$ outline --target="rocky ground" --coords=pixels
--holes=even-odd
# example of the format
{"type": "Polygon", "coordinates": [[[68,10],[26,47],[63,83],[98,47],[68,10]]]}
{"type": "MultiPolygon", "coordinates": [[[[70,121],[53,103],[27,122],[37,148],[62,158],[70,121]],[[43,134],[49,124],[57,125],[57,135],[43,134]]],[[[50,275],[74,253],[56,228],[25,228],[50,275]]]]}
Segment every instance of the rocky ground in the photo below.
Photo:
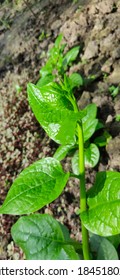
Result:
{"type": "MultiPolygon", "coordinates": [[[[86,86],[79,94],[78,101],[82,108],[91,102],[96,103],[98,107],[98,117],[104,123],[107,130],[111,135],[111,139],[106,148],[101,148],[100,162],[96,168],[96,170],[115,170],[120,171],[120,121],[116,121],[116,115],[120,115],[120,94],[113,98],[110,92],[110,86],[120,86],[120,0],[95,0],[87,1],[58,0],[54,1],[50,0],[24,1],[20,1],[1,1],[0,8],[0,72],[1,76],[0,81],[0,152],[1,156],[0,161],[0,204],[2,204],[7,193],[12,183],[16,177],[24,168],[40,158],[53,155],[57,146],[45,133],[36,120],[31,111],[28,104],[26,90],[27,83],[30,81],[35,83],[39,77],[39,69],[45,63],[47,50],[51,47],[58,34],[62,32],[68,49],[76,45],[81,45],[81,50],[80,55],[77,63],[71,67],[70,71],[77,71],[85,77],[90,77],[96,75],[96,79],[91,84],[86,86]]],[[[77,179],[71,180],[68,183],[63,194],[53,203],[43,209],[42,212],[49,213],[68,226],[72,237],[81,240],[80,225],[77,213],[79,206],[79,191],[77,179]]],[[[14,243],[11,237],[10,228],[18,218],[8,215],[0,215],[0,259],[23,259],[24,257],[22,252],[14,243]]],[[[86,180],[88,187],[93,183],[95,175],[95,170],[87,169],[86,172],[86,180]]],[[[63,162],[64,170],[70,169],[70,158],[69,157],[63,162]]]]}

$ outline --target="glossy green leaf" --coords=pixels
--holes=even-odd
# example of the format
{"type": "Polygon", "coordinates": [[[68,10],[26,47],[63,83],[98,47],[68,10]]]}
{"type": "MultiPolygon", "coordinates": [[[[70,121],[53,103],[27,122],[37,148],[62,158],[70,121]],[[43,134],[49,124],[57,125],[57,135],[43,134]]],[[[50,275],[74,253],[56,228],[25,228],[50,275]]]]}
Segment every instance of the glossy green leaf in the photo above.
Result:
{"type": "Polygon", "coordinates": [[[45,66],[43,66],[40,70],[40,76],[43,78],[48,75],[52,75],[53,68],[52,64],[48,59],[48,61],[45,66]]]}
{"type": "Polygon", "coordinates": [[[78,45],[77,47],[73,47],[70,51],[67,52],[63,59],[63,67],[65,68],[72,62],[77,58],[80,48],[78,45]]]}
{"type": "Polygon", "coordinates": [[[83,80],[80,74],[76,73],[72,73],[69,78],[71,83],[71,87],[72,89],[76,87],[82,86],[83,84],[83,80]]]}
{"type": "Polygon", "coordinates": [[[60,145],[62,146],[59,146],[55,153],[53,157],[60,161],[65,158],[68,153],[74,146],[72,145],[64,145],[66,146],[60,145]]]}
{"type": "Polygon", "coordinates": [[[83,84],[83,81],[81,76],[77,73],[72,73],[70,77],[65,74],[64,75],[64,83],[62,84],[62,88],[68,92],[72,92],[73,88],[78,87],[83,84]]]}
{"type": "Polygon", "coordinates": [[[92,234],[90,238],[90,243],[91,253],[92,251],[95,256],[96,254],[96,259],[99,260],[118,260],[118,256],[117,252],[115,248],[111,242],[105,238],[94,234],[92,234]]]}
{"type": "Polygon", "coordinates": [[[69,78],[65,73],[64,76],[64,81],[62,85],[62,88],[69,93],[71,92],[71,82],[69,78]]]}
{"type": "Polygon", "coordinates": [[[85,151],[85,165],[86,167],[90,167],[92,168],[96,166],[99,160],[100,155],[98,147],[94,144],[92,143],[85,151]]]}
{"type": "Polygon", "coordinates": [[[61,164],[56,159],[47,157],[36,162],[22,171],[11,187],[3,204],[0,209],[0,213],[18,215],[30,213],[36,211],[46,205],[50,203],[58,197],[62,192],[64,188],[69,177],[69,173],[64,173],[61,164]]]}
{"type": "Polygon", "coordinates": [[[33,214],[33,215],[22,217],[13,225],[12,230],[12,236],[14,240],[23,250],[28,260],[77,260],[79,259],[77,254],[75,251],[74,247],[71,245],[67,244],[60,226],[58,222],[49,215],[45,214],[33,214]]]}
{"type": "Polygon", "coordinates": [[[60,35],[56,38],[55,42],[55,46],[56,48],[60,48],[61,42],[63,38],[63,35],[62,34],[58,34],[60,35]]]}
{"type": "Polygon", "coordinates": [[[51,82],[53,82],[54,76],[52,75],[47,75],[42,78],[40,78],[36,85],[39,87],[45,86],[46,85],[51,82]]]}
{"type": "Polygon", "coordinates": [[[64,144],[62,145],[70,144],[74,144],[76,140],[75,136],[77,120],[80,119],[80,114],[73,111],[73,107],[69,100],[66,97],[59,86],[55,83],[51,83],[41,88],[39,88],[32,84],[28,84],[28,97],[30,105],[37,119],[40,123],[41,125],[49,136],[51,138],[59,144],[64,144]]]}
{"type": "Polygon", "coordinates": [[[52,64],[52,68],[54,71],[54,69],[58,70],[57,67],[57,63],[60,56],[60,52],[59,48],[54,47],[50,49],[48,54],[49,56],[49,60],[46,62],[49,63],[51,66],[52,64]]]}
{"type": "Polygon", "coordinates": [[[86,141],[93,135],[96,130],[96,128],[98,121],[99,120],[96,119],[92,120],[90,122],[90,120],[87,122],[83,123],[84,138],[84,141],[86,141]]]}
{"type": "Polygon", "coordinates": [[[83,125],[84,141],[87,141],[94,133],[97,127],[98,121],[98,119],[96,119],[97,109],[96,104],[89,104],[85,109],[87,112],[86,116],[82,119],[83,125]]]}
{"type": "Polygon", "coordinates": [[[116,235],[116,234],[120,233],[120,173],[116,172],[108,171],[110,172],[100,172],[97,174],[96,181],[94,185],[88,192],[88,197],[87,201],[89,208],[87,211],[81,213],[81,218],[84,225],[88,230],[99,235],[104,236],[116,235]]]}

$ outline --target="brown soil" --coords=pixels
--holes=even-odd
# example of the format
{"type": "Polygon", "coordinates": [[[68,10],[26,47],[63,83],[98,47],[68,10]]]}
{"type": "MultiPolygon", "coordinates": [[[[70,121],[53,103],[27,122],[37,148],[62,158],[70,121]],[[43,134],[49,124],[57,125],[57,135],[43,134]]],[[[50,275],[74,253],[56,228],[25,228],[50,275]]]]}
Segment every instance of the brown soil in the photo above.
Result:
{"type": "MultiPolygon", "coordinates": [[[[89,187],[94,181],[96,170],[116,170],[120,171],[120,122],[116,121],[115,117],[120,113],[120,93],[113,99],[108,89],[112,85],[118,86],[120,82],[120,0],[97,0],[85,1],[60,0],[54,1],[50,0],[24,1],[21,0],[19,5],[16,1],[3,1],[0,5],[0,71],[1,75],[0,84],[0,123],[1,127],[0,142],[0,152],[1,156],[0,163],[0,179],[1,183],[0,192],[0,204],[2,204],[9,189],[12,183],[16,177],[24,168],[40,158],[53,155],[57,146],[52,140],[50,140],[38,123],[32,113],[28,104],[26,92],[26,86],[29,81],[36,82],[39,77],[39,69],[45,63],[47,51],[54,42],[59,33],[63,33],[65,42],[67,43],[68,49],[75,45],[81,45],[81,51],[78,63],[72,66],[70,72],[77,71],[85,77],[96,75],[96,80],[81,91],[77,100],[82,108],[91,102],[96,103],[98,107],[98,118],[105,124],[107,131],[111,134],[112,138],[106,148],[101,148],[101,154],[99,163],[95,170],[89,169],[86,170],[86,181],[89,187]]],[[[63,194],[53,203],[46,207],[41,211],[52,215],[68,226],[72,237],[81,240],[80,225],[79,219],[76,213],[79,207],[79,188],[77,179],[70,179],[63,194]]],[[[13,242],[10,232],[11,227],[18,218],[8,215],[0,215],[0,259],[23,259],[24,257],[22,252],[13,242]]],[[[69,169],[71,162],[69,156],[63,163],[65,171],[69,169]]]]}

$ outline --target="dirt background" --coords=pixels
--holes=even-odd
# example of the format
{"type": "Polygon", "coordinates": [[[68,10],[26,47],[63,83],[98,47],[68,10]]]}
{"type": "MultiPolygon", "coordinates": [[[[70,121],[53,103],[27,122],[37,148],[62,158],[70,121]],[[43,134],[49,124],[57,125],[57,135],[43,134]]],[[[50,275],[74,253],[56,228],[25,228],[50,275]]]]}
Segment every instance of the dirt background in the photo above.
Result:
{"type": "MultiPolygon", "coordinates": [[[[85,77],[96,75],[95,81],[85,87],[78,95],[78,100],[79,104],[82,108],[91,102],[96,103],[98,107],[98,118],[105,124],[107,131],[111,134],[112,138],[108,145],[104,148],[100,148],[100,161],[95,170],[89,169],[86,170],[86,181],[88,188],[94,182],[95,172],[108,169],[120,171],[120,121],[116,121],[116,115],[120,114],[120,93],[114,99],[109,92],[110,85],[118,86],[120,83],[120,0],[95,0],[91,1],[83,0],[74,1],[70,0],[59,0],[55,1],[51,0],[24,1],[20,1],[0,1],[0,144],[0,204],[2,204],[9,189],[16,176],[26,167],[35,161],[46,156],[52,156],[56,150],[57,146],[45,133],[36,120],[31,111],[27,100],[26,87],[28,82],[36,82],[39,78],[39,69],[45,63],[47,50],[51,47],[59,33],[63,33],[65,42],[67,43],[68,49],[76,45],[81,45],[81,51],[77,63],[71,67],[70,72],[77,71],[85,77]]],[[[68,226],[72,237],[81,240],[80,225],[79,218],[77,214],[79,207],[79,188],[77,179],[70,179],[63,194],[53,203],[43,208],[40,212],[48,213],[52,215],[68,226]]],[[[10,228],[18,218],[10,215],[0,215],[0,259],[24,259],[23,253],[14,243],[11,237],[10,228]]],[[[62,162],[65,170],[71,168],[71,161],[69,157],[62,162]]]]}

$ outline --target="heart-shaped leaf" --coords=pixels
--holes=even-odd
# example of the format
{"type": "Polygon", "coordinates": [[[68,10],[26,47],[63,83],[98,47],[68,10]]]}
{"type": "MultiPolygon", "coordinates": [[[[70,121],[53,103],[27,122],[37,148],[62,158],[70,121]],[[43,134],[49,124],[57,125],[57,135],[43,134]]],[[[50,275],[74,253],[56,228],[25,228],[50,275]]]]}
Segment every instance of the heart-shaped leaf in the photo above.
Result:
{"type": "Polygon", "coordinates": [[[33,214],[33,215],[22,217],[12,226],[12,236],[14,240],[23,250],[25,254],[27,259],[32,260],[78,260],[79,258],[73,246],[68,243],[68,245],[66,239],[64,237],[63,233],[59,224],[54,218],[49,215],[45,214],[33,214]]]}
{"type": "Polygon", "coordinates": [[[73,107],[70,101],[66,98],[64,93],[58,85],[54,83],[52,83],[40,88],[32,84],[28,84],[28,97],[30,105],[37,119],[45,130],[49,136],[51,138],[55,141],[60,144],[66,145],[67,144],[74,144],[76,140],[75,134],[76,126],[78,119],[80,119],[80,114],[73,111],[73,107]]]}
{"type": "Polygon", "coordinates": [[[96,181],[94,185],[88,192],[88,200],[87,200],[89,208],[88,210],[81,213],[81,218],[84,225],[88,230],[99,235],[104,236],[116,235],[116,234],[120,233],[120,173],[116,172],[108,171],[110,172],[100,172],[97,174],[96,181]]]}
{"type": "Polygon", "coordinates": [[[60,195],[64,188],[69,177],[69,173],[64,173],[61,164],[56,159],[52,158],[45,158],[36,162],[27,168],[23,170],[16,180],[14,182],[10,189],[4,202],[0,209],[0,213],[18,215],[30,213],[36,211],[46,205],[50,203],[54,200],[60,195]]]}

